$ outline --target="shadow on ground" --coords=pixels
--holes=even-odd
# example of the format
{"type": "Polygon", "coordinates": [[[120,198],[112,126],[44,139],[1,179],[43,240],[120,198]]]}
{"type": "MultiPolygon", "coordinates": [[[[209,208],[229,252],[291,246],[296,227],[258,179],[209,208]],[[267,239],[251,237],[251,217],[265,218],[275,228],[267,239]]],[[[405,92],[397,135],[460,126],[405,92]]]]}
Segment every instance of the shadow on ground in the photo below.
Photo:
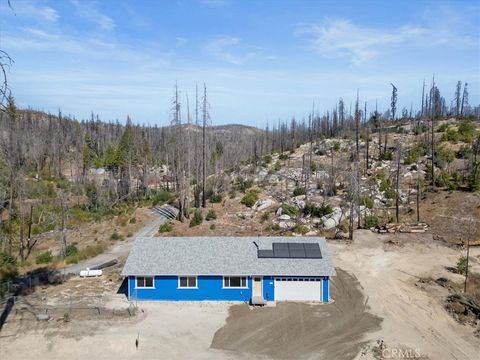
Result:
{"type": "Polygon", "coordinates": [[[278,303],[276,307],[268,307],[251,309],[245,304],[232,306],[225,326],[217,331],[211,344],[211,348],[241,352],[249,352],[276,358],[301,358],[340,359],[354,359],[365,343],[364,335],[369,332],[379,330],[382,319],[368,312],[368,308],[360,284],[355,277],[340,269],[336,269],[337,275],[332,282],[332,296],[335,302],[327,305],[316,305],[292,302],[278,303]]]}
{"type": "Polygon", "coordinates": [[[122,294],[126,296],[128,299],[128,279],[129,278],[125,277],[122,282],[120,286],[117,291],[117,294],[122,294]]]}

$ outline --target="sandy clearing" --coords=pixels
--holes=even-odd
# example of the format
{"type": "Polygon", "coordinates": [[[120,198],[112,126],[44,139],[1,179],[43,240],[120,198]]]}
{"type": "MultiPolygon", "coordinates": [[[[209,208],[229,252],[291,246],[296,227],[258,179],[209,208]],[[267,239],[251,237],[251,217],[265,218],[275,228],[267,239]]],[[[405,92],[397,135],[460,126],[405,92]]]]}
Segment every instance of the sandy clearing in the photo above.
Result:
{"type": "MultiPolygon", "coordinates": [[[[418,288],[415,284],[419,277],[430,277],[437,278],[441,276],[460,281],[460,277],[447,271],[444,266],[454,266],[460,254],[459,250],[454,250],[428,240],[421,243],[412,243],[410,234],[382,235],[373,233],[368,231],[356,231],[353,244],[328,242],[335,265],[355,274],[363,287],[371,312],[383,318],[382,329],[369,335],[372,340],[382,338],[389,346],[402,345],[418,350],[432,359],[478,359],[480,352],[480,340],[474,337],[472,329],[457,323],[442,307],[441,298],[436,298],[418,288]],[[402,247],[383,244],[386,239],[405,241],[402,247]]],[[[474,256],[478,255],[478,249],[474,249],[474,256]]],[[[425,233],[425,237],[431,236],[425,233]]]]}
{"type": "Polygon", "coordinates": [[[168,303],[142,302],[139,307],[144,311],[137,318],[113,322],[103,321],[73,322],[65,326],[61,325],[57,327],[33,331],[11,337],[0,337],[0,350],[4,359],[46,359],[57,360],[94,358],[98,360],[116,360],[137,358],[144,359],[184,359],[188,358],[203,359],[244,359],[242,355],[235,355],[225,351],[210,349],[210,343],[215,331],[223,325],[231,304],[223,303],[168,303]],[[139,347],[137,351],[134,342],[139,335],[139,347]]]}

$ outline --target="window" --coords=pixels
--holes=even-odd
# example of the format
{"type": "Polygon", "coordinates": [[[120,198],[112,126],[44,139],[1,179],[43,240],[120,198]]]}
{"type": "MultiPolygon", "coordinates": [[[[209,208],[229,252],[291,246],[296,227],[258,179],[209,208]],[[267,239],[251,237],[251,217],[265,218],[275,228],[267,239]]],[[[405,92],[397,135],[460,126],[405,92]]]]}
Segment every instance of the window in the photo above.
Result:
{"type": "Polygon", "coordinates": [[[193,276],[180,276],[179,279],[178,287],[181,288],[197,288],[197,277],[193,276]]]}
{"type": "Polygon", "coordinates": [[[154,284],[153,277],[151,276],[137,276],[136,279],[136,288],[154,288],[154,284]]]}
{"type": "Polygon", "coordinates": [[[229,277],[224,277],[224,287],[227,288],[247,288],[247,277],[245,276],[231,276],[229,277]]]}

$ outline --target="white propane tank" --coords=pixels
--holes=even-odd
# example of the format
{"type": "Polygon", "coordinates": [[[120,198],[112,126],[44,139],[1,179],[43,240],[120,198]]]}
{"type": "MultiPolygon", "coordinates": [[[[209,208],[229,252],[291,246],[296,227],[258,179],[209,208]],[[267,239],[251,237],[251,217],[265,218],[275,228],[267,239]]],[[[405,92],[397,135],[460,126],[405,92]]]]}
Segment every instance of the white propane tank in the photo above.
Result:
{"type": "Polygon", "coordinates": [[[85,269],[87,270],[81,270],[80,273],[80,277],[94,277],[101,276],[103,272],[101,271],[103,270],[91,270],[88,268],[85,269]]]}

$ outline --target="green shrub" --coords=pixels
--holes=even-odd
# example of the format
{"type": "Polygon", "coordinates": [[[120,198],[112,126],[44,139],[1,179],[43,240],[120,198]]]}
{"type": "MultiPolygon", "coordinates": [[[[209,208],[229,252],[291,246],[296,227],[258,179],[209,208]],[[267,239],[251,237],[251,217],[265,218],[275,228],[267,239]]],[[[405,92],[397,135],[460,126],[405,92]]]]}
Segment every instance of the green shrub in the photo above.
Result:
{"type": "Polygon", "coordinates": [[[136,224],[137,220],[136,217],[132,217],[129,221],[130,224],[136,224]]]}
{"type": "Polygon", "coordinates": [[[460,139],[459,133],[455,130],[451,128],[448,128],[443,134],[441,138],[441,141],[447,141],[457,143],[460,139]]]}
{"type": "Polygon", "coordinates": [[[50,250],[37,255],[36,260],[36,264],[47,264],[52,262],[53,260],[53,256],[51,251],[50,250]]]}
{"type": "Polygon", "coordinates": [[[71,244],[66,247],[66,257],[76,255],[78,253],[78,249],[75,244],[71,244]]]}
{"type": "Polygon", "coordinates": [[[208,221],[214,220],[217,219],[217,216],[214,210],[212,209],[210,209],[207,214],[205,220],[208,221]]]}
{"type": "Polygon", "coordinates": [[[159,228],[159,232],[162,233],[168,232],[172,231],[173,227],[173,226],[169,221],[162,223],[159,228]]]}
{"type": "Polygon", "coordinates": [[[340,150],[341,144],[340,146],[340,142],[335,141],[333,145],[333,150],[336,151],[336,152],[340,150]]]}
{"type": "Polygon", "coordinates": [[[272,161],[272,157],[271,155],[267,155],[263,157],[265,158],[263,159],[265,164],[270,164],[272,161]]]}
{"type": "Polygon", "coordinates": [[[259,197],[259,195],[257,191],[253,191],[253,190],[246,193],[246,195],[241,199],[241,203],[250,208],[255,204],[259,197]]]}
{"type": "Polygon", "coordinates": [[[456,153],[457,158],[462,159],[468,159],[471,154],[472,154],[472,150],[471,147],[464,145],[462,145],[456,153]]]}
{"type": "Polygon", "coordinates": [[[266,212],[261,215],[261,219],[260,222],[263,223],[269,219],[269,215],[271,215],[267,212],[266,212]]]}
{"type": "Polygon", "coordinates": [[[115,241],[118,240],[122,240],[124,239],[122,235],[117,232],[117,230],[113,230],[115,231],[111,234],[110,239],[115,241]]]}
{"type": "Polygon", "coordinates": [[[277,171],[279,171],[281,169],[282,165],[280,161],[277,161],[274,166],[274,170],[277,171]]]}
{"type": "Polygon", "coordinates": [[[396,194],[395,190],[391,187],[390,187],[385,190],[385,197],[388,199],[394,199],[396,195],[396,194]]]}
{"type": "Polygon", "coordinates": [[[393,153],[390,151],[386,151],[382,153],[380,157],[381,160],[392,160],[393,156],[393,153]]]}
{"type": "Polygon", "coordinates": [[[230,199],[234,199],[236,196],[236,191],[233,189],[232,188],[229,192],[229,197],[230,199]]]}
{"type": "Polygon", "coordinates": [[[271,228],[273,231],[277,231],[281,230],[281,228],[279,224],[276,223],[272,225],[271,228]]]}
{"type": "Polygon", "coordinates": [[[423,125],[416,126],[414,129],[415,136],[416,135],[418,135],[423,133],[427,131],[428,128],[426,124],[421,124],[423,125]]]}
{"type": "Polygon", "coordinates": [[[379,218],[374,215],[367,215],[365,219],[365,223],[364,224],[365,228],[370,228],[378,226],[380,223],[379,218]]]}
{"type": "Polygon", "coordinates": [[[282,153],[282,154],[279,155],[279,160],[287,160],[289,159],[289,155],[287,154],[282,153]]]}
{"type": "Polygon", "coordinates": [[[467,257],[465,256],[461,256],[458,261],[457,264],[457,272],[460,274],[465,275],[467,267],[467,257]]]}
{"type": "Polygon", "coordinates": [[[451,163],[454,159],[455,161],[455,152],[452,150],[445,147],[439,147],[435,152],[435,157],[434,162],[435,160],[435,165],[440,168],[445,168],[446,164],[451,163]]]}
{"type": "Polygon", "coordinates": [[[454,129],[450,128],[447,129],[442,136],[442,141],[458,142],[459,141],[469,143],[472,141],[475,135],[475,128],[471,121],[462,121],[458,127],[458,130],[455,131],[454,129]]]}
{"type": "Polygon", "coordinates": [[[293,195],[296,196],[305,195],[306,193],[306,189],[303,187],[296,187],[293,192],[293,195]]]}
{"type": "Polygon", "coordinates": [[[471,121],[462,121],[458,128],[458,132],[460,140],[461,141],[468,143],[472,142],[473,139],[475,134],[475,128],[471,121]]]}
{"type": "Polygon", "coordinates": [[[330,214],[334,211],[333,210],[329,204],[323,204],[319,206],[315,206],[314,204],[306,204],[302,212],[306,215],[310,215],[314,217],[322,217],[326,215],[330,214]]]}
{"type": "Polygon", "coordinates": [[[210,202],[213,203],[221,203],[223,199],[222,195],[217,193],[213,194],[212,194],[210,198],[210,202]]]}
{"type": "MultiPolygon", "coordinates": [[[[9,254],[4,252],[0,252],[0,282],[3,281],[7,281],[15,278],[18,274],[18,265],[16,260],[13,256],[9,254]]],[[[2,289],[0,286],[0,291],[2,291],[2,289]]]]}
{"type": "Polygon", "coordinates": [[[312,163],[310,169],[311,167],[311,172],[314,173],[316,173],[318,169],[318,166],[314,163],[312,163]]]}
{"type": "Polygon", "coordinates": [[[444,132],[448,129],[449,125],[450,124],[445,123],[441,125],[437,128],[437,132],[444,132]]]}
{"type": "Polygon", "coordinates": [[[282,213],[288,215],[292,217],[296,217],[299,213],[299,210],[294,206],[289,204],[284,203],[286,204],[282,204],[281,209],[282,207],[282,213]]]}
{"type": "Polygon", "coordinates": [[[67,256],[65,260],[67,264],[77,263],[79,262],[98,255],[104,252],[105,248],[103,245],[99,244],[91,246],[90,246],[78,251],[75,255],[67,256]]]}
{"type": "Polygon", "coordinates": [[[419,157],[418,148],[408,149],[405,159],[405,165],[408,165],[416,163],[418,161],[419,157]]]}
{"type": "Polygon", "coordinates": [[[133,236],[133,233],[132,232],[128,232],[126,236],[128,238],[129,238],[133,236]]]}
{"type": "Polygon", "coordinates": [[[195,211],[192,219],[190,222],[189,227],[194,227],[201,224],[203,221],[203,219],[201,211],[198,209],[196,210],[195,211]]]}
{"type": "Polygon", "coordinates": [[[361,204],[368,208],[369,209],[373,209],[374,205],[374,202],[372,198],[368,196],[362,196],[360,200],[360,204],[361,204]]]}
{"type": "Polygon", "coordinates": [[[211,224],[209,228],[211,229],[209,230],[215,230],[216,227],[215,224],[211,224]]]}
{"type": "Polygon", "coordinates": [[[170,203],[175,200],[175,194],[167,191],[160,191],[151,196],[152,205],[154,206],[161,205],[166,203],[170,203]]]}
{"type": "Polygon", "coordinates": [[[303,235],[305,235],[309,230],[306,226],[301,224],[297,224],[293,229],[293,232],[303,235]]]}

